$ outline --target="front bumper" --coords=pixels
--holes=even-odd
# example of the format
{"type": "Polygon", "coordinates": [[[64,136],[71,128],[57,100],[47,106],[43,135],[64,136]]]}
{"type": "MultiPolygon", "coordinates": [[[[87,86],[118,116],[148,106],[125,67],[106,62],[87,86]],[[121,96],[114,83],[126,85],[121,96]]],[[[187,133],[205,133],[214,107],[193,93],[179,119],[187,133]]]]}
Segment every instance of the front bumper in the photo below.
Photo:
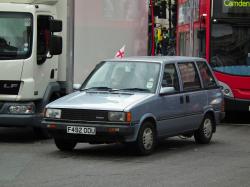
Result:
{"type": "Polygon", "coordinates": [[[40,116],[36,114],[10,114],[8,110],[9,106],[11,106],[15,104],[19,105],[20,103],[5,102],[1,102],[0,105],[0,127],[20,127],[37,126],[41,124],[38,122],[41,122],[42,116],[40,116]]]}
{"type": "Polygon", "coordinates": [[[4,114],[0,114],[0,127],[24,127],[37,125],[39,121],[39,117],[38,117],[35,115],[18,115],[4,114]]]}
{"type": "Polygon", "coordinates": [[[110,123],[100,122],[101,123],[81,122],[77,123],[73,122],[63,122],[55,121],[57,122],[51,121],[43,120],[43,124],[48,127],[48,130],[51,134],[52,136],[56,138],[60,138],[74,140],[78,142],[100,143],[126,142],[131,142],[136,141],[137,136],[139,129],[139,124],[130,125],[126,125],[122,124],[122,125],[110,123]],[[73,134],[68,134],[67,131],[67,126],[93,127],[97,128],[96,129],[96,135],[73,134]],[[111,131],[111,129],[116,129],[116,131],[111,131]]]}
{"type": "Polygon", "coordinates": [[[228,111],[232,111],[245,112],[249,112],[250,110],[250,100],[233,99],[231,98],[225,97],[225,110],[228,111]]]}

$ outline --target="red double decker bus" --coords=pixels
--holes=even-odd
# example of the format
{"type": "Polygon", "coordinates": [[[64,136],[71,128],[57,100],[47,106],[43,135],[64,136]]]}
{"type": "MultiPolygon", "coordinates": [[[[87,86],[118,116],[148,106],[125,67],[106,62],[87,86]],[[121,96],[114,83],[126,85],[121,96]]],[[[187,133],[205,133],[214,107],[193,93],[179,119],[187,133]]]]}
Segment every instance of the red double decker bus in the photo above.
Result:
{"type": "Polygon", "coordinates": [[[250,111],[250,0],[177,0],[178,10],[177,29],[176,33],[177,43],[176,49],[177,55],[188,56],[197,56],[206,58],[212,67],[223,89],[225,97],[225,107],[226,111],[250,111]]]}

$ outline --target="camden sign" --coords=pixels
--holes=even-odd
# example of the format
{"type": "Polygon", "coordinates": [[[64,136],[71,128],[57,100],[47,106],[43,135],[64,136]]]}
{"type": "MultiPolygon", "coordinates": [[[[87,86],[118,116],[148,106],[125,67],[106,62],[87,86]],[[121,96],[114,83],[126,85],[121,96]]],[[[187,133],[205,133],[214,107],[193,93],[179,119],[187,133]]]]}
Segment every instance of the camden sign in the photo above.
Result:
{"type": "Polygon", "coordinates": [[[248,0],[224,0],[224,6],[227,7],[250,7],[250,1],[248,0]]]}
{"type": "MultiPolygon", "coordinates": [[[[227,15],[227,17],[243,17],[247,15],[250,15],[250,0],[222,0],[222,13],[227,15]]],[[[218,3],[218,0],[214,0],[217,1],[218,3]]]]}

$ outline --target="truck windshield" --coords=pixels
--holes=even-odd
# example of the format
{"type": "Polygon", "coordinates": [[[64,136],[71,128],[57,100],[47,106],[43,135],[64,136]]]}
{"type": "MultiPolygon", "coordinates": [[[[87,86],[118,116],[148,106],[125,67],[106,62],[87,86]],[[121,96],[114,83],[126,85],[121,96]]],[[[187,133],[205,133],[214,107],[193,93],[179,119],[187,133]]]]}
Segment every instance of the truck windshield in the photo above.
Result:
{"type": "Polygon", "coordinates": [[[250,27],[245,25],[238,25],[223,23],[213,24],[211,34],[211,64],[214,70],[217,71],[233,75],[246,76],[250,76],[250,27]]]}
{"type": "Polygon", "coordinates": [[[5,59],[9,60],[14,59],[24,59],[29,57],[31,53],[32,39],[32,15],[27,13],[14,13],[0,12],[0,59],[5,59]]]}
{"type": "Polygon", "coordinates": [[[85,90],[88,89],[105,90],[110,91],[114,90],[117,91],[121,90],[127,92],[145,92],[154,93],[156,90],[158,82],[160,69],[160,64],[156,63],[144,62],[119,62],[114,61],[110,62],[105,62],[100,66],[95,69],[86,80],[83,85],[81,89],[85,90]]]}

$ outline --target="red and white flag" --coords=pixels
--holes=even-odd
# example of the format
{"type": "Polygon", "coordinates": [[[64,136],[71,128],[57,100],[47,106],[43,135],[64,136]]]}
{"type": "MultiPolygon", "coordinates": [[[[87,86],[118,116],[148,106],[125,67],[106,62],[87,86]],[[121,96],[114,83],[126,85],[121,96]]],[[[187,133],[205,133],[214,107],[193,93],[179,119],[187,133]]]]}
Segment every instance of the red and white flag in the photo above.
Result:
{"type": "Polygon", "coordinates": [[[124,58],[125,56],[125,46],[126,48],[125,44],[116,54],[115,57],[118,58],[124,58]]]}

